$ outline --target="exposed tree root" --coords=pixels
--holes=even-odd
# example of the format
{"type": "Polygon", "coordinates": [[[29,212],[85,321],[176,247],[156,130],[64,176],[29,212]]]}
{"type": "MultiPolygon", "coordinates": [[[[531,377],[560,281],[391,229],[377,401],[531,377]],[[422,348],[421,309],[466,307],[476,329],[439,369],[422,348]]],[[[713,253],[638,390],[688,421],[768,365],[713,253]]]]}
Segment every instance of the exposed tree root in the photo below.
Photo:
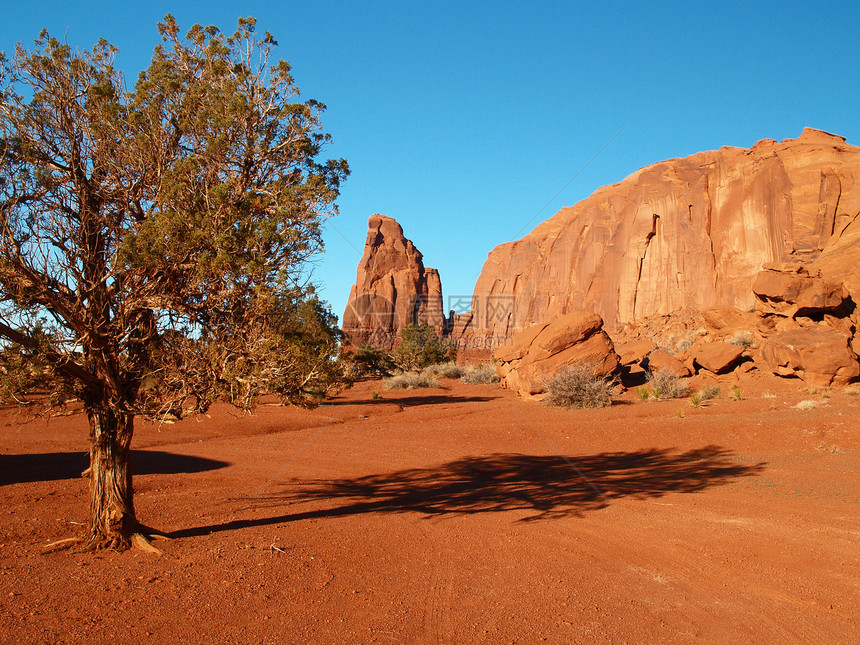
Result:
{"type": "Polygon", "coordinates": [[[133,545],[137,548],[142,551],[159,555],[163,555],[163,552],[152,544],[149,537],[141,533],[133,533],[131,540],[133,545]]]}
{"type": "Polygon", "coordinates": [[[42,550],[43,553],[50,553],[69,549],[82,542],[83,542],[83,538],[79,537],[72,537],[53,542],[44,546],[42,550]]]}
{"type": "Polygon", "coordinates": [[[161,531],[140,525],[138,531],[127,537],[116,536],[112,538],[102,537],[70,537],[43,546],[42,553],[46,554],[71,549],[75,553],[88,553],[101,550],[108,550],[123,551],[131,547],[151,554],[163,555],[163,551],[154,546],[151,541],[160,540],[169,541],[173,539],[161,531]]]}

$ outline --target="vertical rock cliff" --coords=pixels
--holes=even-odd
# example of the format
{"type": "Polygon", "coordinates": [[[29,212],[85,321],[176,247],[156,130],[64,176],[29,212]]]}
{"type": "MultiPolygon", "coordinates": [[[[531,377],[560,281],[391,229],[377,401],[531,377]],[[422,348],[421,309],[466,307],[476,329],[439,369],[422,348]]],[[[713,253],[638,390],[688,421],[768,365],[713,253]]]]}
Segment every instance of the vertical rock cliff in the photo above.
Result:
{"type": "Polygon", "coordinates": [[[860,288],[860,150],[841,137],[807,127],[797,140],[762,140],[749,149],[726,147],[644,167],[619,183],[601,188],[583,201],[562,210],[520,240],[498,246],[489,255],[476,285],[473,302],[480,308],[501,298],[510,300],[509,314],[503,317],[473,310],[466,333],[502,339],[533,323],[550,321],[571,311],[586,310],[599,314],[611,330],[645,317],[677,311],[700,311],[718,304],[746,309],[753,305],[752,282],[766,262],[796,261],[821,270],[823,276],[843,280],[857,300],[860,288]]]}
{"type": "Polygon", "coordinates": [[[376,214],[369,218],[368,232],[363,255],[358,267],[356,281],[352,288],[342,321],[342,327],[348,343],[355,347],[365,344],[388,348],[396,345],[400,329],[411,323],[434,325],[441,336],[445,324],[440,276],[436,269],[424,267],[422,255],[409,239],[405,237],[401,226],[392,217],[376,214]]]}

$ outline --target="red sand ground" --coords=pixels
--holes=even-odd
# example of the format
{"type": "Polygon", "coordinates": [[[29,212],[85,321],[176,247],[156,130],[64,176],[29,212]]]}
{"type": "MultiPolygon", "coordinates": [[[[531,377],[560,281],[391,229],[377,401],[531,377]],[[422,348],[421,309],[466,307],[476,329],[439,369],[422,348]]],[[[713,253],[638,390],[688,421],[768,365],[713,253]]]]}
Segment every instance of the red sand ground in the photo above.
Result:
{"type": "Polygon", "coordinates": [[[136,504],[140,520],[174,534],[161,557],[139,552],[41,555],[40,546],[73,534],[85,519],[87,481],[76,476],[86,466],[87,432],[81,414],[26,423],[16,409],[0,415],[0,636],[2,643],[690,643],[860,643],[860,399],[839,388],[811,393],[800,381],[743,381],[744,401],[729,400],[727,381],[718,401],[694,410],[687,400],[642,403],[630,392],[608,410],[555,411],[497,388],[444,381],[444,389],[392,392],[364,382],[315,412],[267,406],[240,420],[219,409],[209,417],[161,427],[139,421],[136,433],[136,504]],[[824,404],[806,412],[792,407],[807,398],[824,404]]]}

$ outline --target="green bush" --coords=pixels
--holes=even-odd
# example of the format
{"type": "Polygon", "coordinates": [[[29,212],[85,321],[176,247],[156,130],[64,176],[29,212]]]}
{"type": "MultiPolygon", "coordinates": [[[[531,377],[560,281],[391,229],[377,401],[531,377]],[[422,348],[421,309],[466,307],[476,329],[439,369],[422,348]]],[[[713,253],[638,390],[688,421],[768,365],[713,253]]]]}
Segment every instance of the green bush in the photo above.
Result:
{"type": "Polygon", "coordinates": [[[434,364],[453,361],[456,357],[456,349],[451,342],[438,336],[435,329],[432,325],[420,325],[411,323],[400,330],[401,344],[393,350],[391,357],[397,367],[404,371],[419,370],[434,364]]]}
{"type": "Polygon", "coordinates": [[[611,405],[612,394],[615,383],[611,377],[599,375],[594,365],[588,364],[562,366],[547,383],[548,396],[545,400],[548,405],[578,408],[597,408],[611,405]]]}
{"type": "Polygon", "coordinates": [[[362,345],[356,349],[355,353],[349,356],[345,359],[350,365],[349,373],[353,379],[372,377],[385,377],[390,376],[395,369],[395,365],[391,358],[390,354],[381,348],[375,347],[368,345],[362,345]]]}

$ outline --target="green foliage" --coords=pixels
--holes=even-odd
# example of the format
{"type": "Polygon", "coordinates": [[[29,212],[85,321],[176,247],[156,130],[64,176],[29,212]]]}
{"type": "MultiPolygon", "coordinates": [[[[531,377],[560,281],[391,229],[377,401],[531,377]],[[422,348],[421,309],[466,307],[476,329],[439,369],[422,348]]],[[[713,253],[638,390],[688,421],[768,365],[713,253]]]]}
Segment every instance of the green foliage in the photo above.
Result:
{"type": "Polygon", "coordinates": [[[700,407],[703,401],[703,397],[701,392],[694,392],[690,397],[690,402],[693,407],[700,407]]]}
{"type": "Polygon", "coordinates": [[[398,368],[405,371],[422,369],[430,365],[443,362],[452,362],[456,357],[456,349],[450,342],[438,336],[433,326],[411,323],[400,330],[401,343],[392,352],[392,360],[398,368]]]}
{"type": "Polygon", "coordinates": [[[383,349],[362,344],[354,353],[344,355],[343,360],[347,367],[347,372],[354,381],[361,378],[388,377],[394,372],[395,366],[389,353],[383,349]]]}
{"type": "Polygon", "coordinates": [[[637,397],[642,401],[647,401],[651,399],[652,395],[652,391],[650,387],[646,385],[641,386],[637,387],[636,392],[637,397]]]}
{"type": "Polygon", "coordinates": [[[347,381],[342,364],[337,360],[342,334],[337,326],[337,318],[325,303],[310,290],[302,294],[279,299],[273,303],[273,309],[266,321],[267,335],[255,356],[258,367],[257,381],[265,384],[269,393],[277,394],[284,402],[303,404],[316,402],[334,388],[345,385],[347,381]]]}
{"type": "Polygon", "coordinates": [[[729,397],[733,400],[738,401],[742,399],[742,390],[738,384],[734,384],[730,391],[729,397]]]}
{"type": "Polygon", "coordinates": [[[594,365],[584,364],[562,366],[547,383],[548,395],[545,400],[548,405],[578,408],[599,408],[611,405],[613,389],[615,384],[611,377],[598,374],[594,365]]]}
{"type": "Polygon", "coordinates": [[[102,39],[89,51],[77,51],[43,31],[31,52],[19,46],[13,57],[0,59],[0,215],[0,336],[39,355],[88,408],[103,407],[108,400],[118,414],[164,415],[206,410],[217,392],[241,407],[250,405],[257,394],[273,390],[289,400],[326,389],[325,381],[339,379],[331,361],[332,317],[321,313],[319,300],[295,285],[304,279],[308,259],[322,248],[321,223],[336,210],[334,201],[349,168],[343,160],[320,162],[317,158],[330,137],[321,128],[322,103],[297,100],[299,93],[286,62],[269,60],[276,43],[270,34],[257,34],[254,19],[240,19],[233,35],[195,25],[183,38],[172,15],[157,27],[162,41],[130,92],[113,64],[117,49],[102,39]],[[51,324],[44,343],[19,325],[26,312],[48,313],[51,324]],[[276,351],[285,359],[279,369],[272,364],[276,351]]]}
{"type": "Polygon", "coordinates": [[[439,383],[436,379],[416,372],[407,372],[389,378],[384,381],[384,387],[387,389],[417,389],[438,387],[439,383]]]}
{"type": "Polygon", "coordinates": [[[37,389],[51,391],[56,385],[52,368],[39,352],[37,348],[48,343],[42,323],[37,322],[27,326],[23,333],[36,340],[36,348],[13,342],[7,343],[0,351],[0,403],[27,403],[27,392],[37,389]]]}

